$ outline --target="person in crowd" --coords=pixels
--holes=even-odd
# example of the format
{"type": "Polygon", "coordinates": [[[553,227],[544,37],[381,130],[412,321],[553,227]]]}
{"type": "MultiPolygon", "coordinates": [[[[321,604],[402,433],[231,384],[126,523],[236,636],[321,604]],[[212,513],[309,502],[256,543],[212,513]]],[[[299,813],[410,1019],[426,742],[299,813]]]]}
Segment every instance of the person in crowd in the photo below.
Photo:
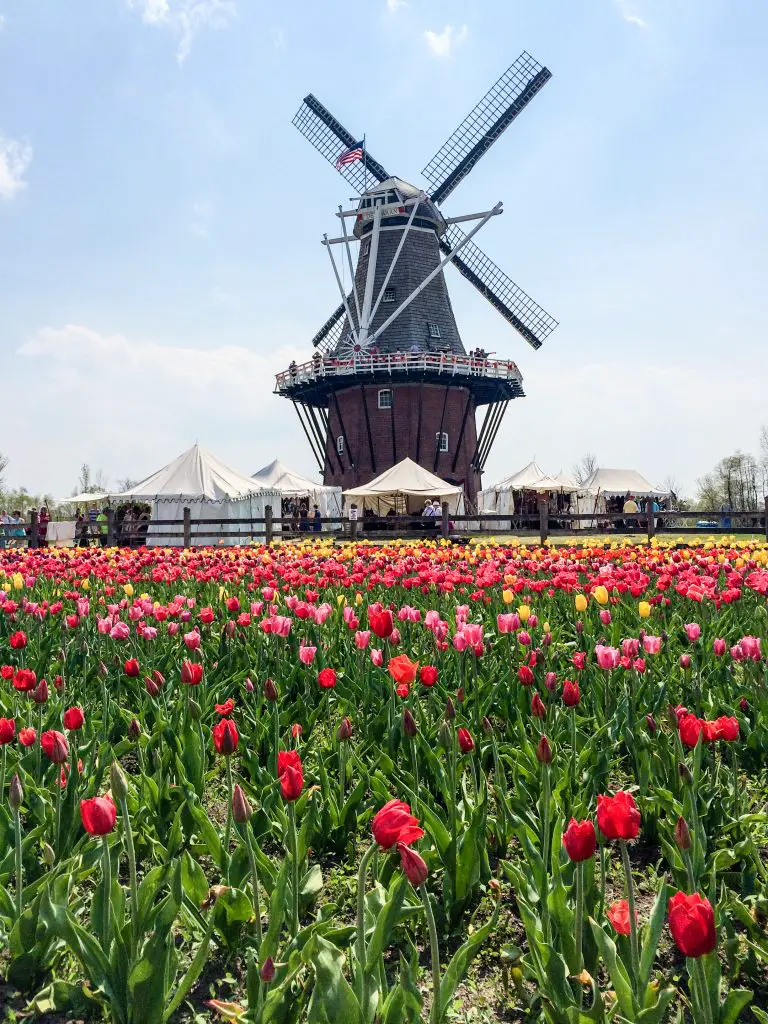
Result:
{"type": "Polygon", "coordinates": [[[292,533],[298,532],[299,528],[299,503],[294,499],[290,504],[290,528],[292,533]]]}
{"type": "Polygon", "coordinates": [[[313,532],[318,533],[322,532],[322,516],[318,506],[316,503],[313,507],[313,522],[312,526],[313,532]]]}
{"type": "Polygon", "coordinates": [[[50,522],[50,515],[46,506],[41,506],[39,510],[38,521],[38,547],[45,547],[47,544],[48,523],[50,522]]]}
{"type": "Polygon", "coordinates": [[[132,547],[134,540],[134,531],[136,520],[132,506],[128,505],[122,517],[120,532],[121,541],[124,546],[132,547]]]}
{"type": "MultiPolygon", "coordinates": [[[[638,505],[632,494],[628,493],[623,506],[623,513],[627,515],[639,512],[638,505]]],[[[634,529],[637,524],[635,520],[625,519],[624,524],[626,529],[630,530],[634,529]]]]}
{"type": "Polygon", "coordinates": [[[8,539],[10,535],[10,528],[12,521],[11,516],[4,509],[0,511],[0,550],[2,550],[6,547],[8,539]]]}
{"type": "Polygon", "coordinates": [[[139,506],[138,523],[136,530],[136,546],[146,546],[148,531],[151,520],[151,511],[148,505],[139,506]]]}
{"type": "Polygon", "coordinates": [[[76,511],[75,544],[79,547],[89,547],[88,530],[88,522],[82,510],[79,507],[76,511]]]}
{"type": "Polygon", "coordinates": [[[300,519],[299,526],[300,532],[309,532],[309,527],[308,506],[303,504],[302,503],[300,510],[300,519]]]}
{"type": "Polygon", "coordinates": [[[423,518],[430,518],[434,516],[434,511],[431,499],[426,499],[425,504],[423,510],[421,514],[423,518]]]}
{"type": "Polygon", "coordinates": [[[11,515],[12,523],[9,531],[10,535],[7,544],[8,548],[19,548],[24,546],[24,542],[26,538],[26,533],[23,516],[21,510],[14,510],[11,515]]]}
{"type": "Polygon", "coordinates": [[[103,507],[96,515],[96,524],[98,531],[99,542],[102,547],[106,547],[108,542],[108,525],[107,508],[103,507]]]}

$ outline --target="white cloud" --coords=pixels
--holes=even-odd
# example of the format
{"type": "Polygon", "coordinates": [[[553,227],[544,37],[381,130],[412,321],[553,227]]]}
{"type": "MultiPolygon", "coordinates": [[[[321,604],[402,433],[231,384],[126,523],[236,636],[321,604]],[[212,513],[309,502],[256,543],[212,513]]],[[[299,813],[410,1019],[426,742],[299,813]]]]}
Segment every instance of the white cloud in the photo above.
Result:
{"type": "Polygon", "coordinates": [[[5,16],[1,14],[0,15],[0,32],[2,32],[5,26],[5,16]]]}
{"type": "Polygon", "coordinates": [[[408,6],[407,0],[386,0],[387,10],[391,13],[395,13],[399,10],[404,8],[408,6]]]}
{"type": "Polygon", "coordinates": [[[167,28],[178,39],[177,58],[180,64],[184,62],[190,54],[194,38],[205,28],[219,29],[227,26],[235,15],[235,0],[126,0],[130,9],[138,11],[145,24],[167,28]]]}
{"type": "Polygon", "coordinates": [[[636,13],[635,7],[631,0],[615,0],[615,3],[624,21],[634,25],[639,28],[643,29],[647,27],[647,22],[636,13]]]}
{"type": "Polygon", "coordinates": [[[423,33],[428,46],[433,55],[442,58],[450,57],[457,46],[464,42],[468,35],[468,27],[464,23],[458,28],[448,23],[440,34],[429,29],[423,33]]]}
{"type": "Polygon", "coordinates": [[[10,200],[20,191],[26,187],[24,176],[31,162],[33,153],[29,143],[7,138],[0,132],[0,199],[10,200]]]}

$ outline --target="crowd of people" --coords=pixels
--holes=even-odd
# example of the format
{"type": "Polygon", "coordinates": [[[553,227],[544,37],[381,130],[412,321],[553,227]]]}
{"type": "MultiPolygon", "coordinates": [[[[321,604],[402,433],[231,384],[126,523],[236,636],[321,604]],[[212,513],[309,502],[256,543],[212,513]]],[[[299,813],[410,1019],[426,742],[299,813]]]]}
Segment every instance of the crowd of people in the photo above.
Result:
{"type": "Polygon", "coordinates": [[[309,503],[307,499],[288,498],[282,501],[282,519],[288,519],[291,532],[314,532],[318,533],[322,531],[322,515],[318,505],[314,504],[310,515],[309,503]]]}
{"type": "MultiPolygon", "coordinates": [[[[0,509],[0,549],[30,546],[36,529],[36,547],[47,547],[51,540],[49,527],[51,517],[47,506],[41,506],[37,511],[36,526],[33,517],[34,510],[30,510],[25,517],[20,510],[8,511],[0,509]]],[[[137,547],[145,544],[151,517],[150,506],[130,503],[118,506],[114,511],[114,542],[122,546],[137,547]]],[[[99,508],[95,506],[87,510],[76,508],[75,515],[74,545],[80,547],[99,546],[106,547],[109,541],[109,505],[99,508]]]]}

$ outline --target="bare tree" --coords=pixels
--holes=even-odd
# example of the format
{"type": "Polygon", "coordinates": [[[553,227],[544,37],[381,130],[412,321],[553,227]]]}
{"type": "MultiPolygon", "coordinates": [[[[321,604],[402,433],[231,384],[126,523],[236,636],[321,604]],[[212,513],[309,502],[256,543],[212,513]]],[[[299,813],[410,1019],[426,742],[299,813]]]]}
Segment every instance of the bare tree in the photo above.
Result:
{"type": "Polygon", "coordinates": [[[129,490],[133,488],[139,481],[128,477],[118,479],[117,484],[119,491],[124,492],[129,490]]]}
{"type": "Polygon", "coordinates": [[[759,438],[759,447],[760,453],[759,460],[760,480],[763,497],[768,495],[768,425],[762,425],[759,438]]]}
{"type": "Polygon", "coordinates": [[[7,456],[0,452],[0,485],[2,485],[3,478],[3,474],[8,465],[9,460],[7,456]]]}
{"type": "Polygon", "coordinates": [[[728,505],[732,511],[756,511],[758,506],[758,486],[759,468],[757,460],[750,454],[737,450],[734,454],[721,459],[712,471],[697,481],[699,490],[697,504],[702,511],[715,512],[728,505]]]}
{"type": "Polygon", "coordinates": [[[72,494],[102,492],[107,489],[107,483],[106,476],[102,469],[91,470],[89,463],[84,463],[81,467],[77,485],[72,494]]]}
{"type": "Polygon", "coordinates": [[[574,465],[572,471],[574,478],[579,485],[583,484],[591,477],[598,465],[597,457],[594,453],[588,452],[583,455],[579,462],[574,465]]]}

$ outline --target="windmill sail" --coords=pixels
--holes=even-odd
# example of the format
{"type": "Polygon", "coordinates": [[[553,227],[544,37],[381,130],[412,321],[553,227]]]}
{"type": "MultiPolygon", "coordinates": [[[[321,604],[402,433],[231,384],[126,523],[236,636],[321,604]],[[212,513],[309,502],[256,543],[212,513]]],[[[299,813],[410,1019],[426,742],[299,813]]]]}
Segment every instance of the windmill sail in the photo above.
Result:
{"type": "Polygon", "coordinates": [[[385,180],[389,176],[385,170],[367,151],[363,153],[363,160],[359,162],[344,162],[339,158],[360,146],[359,138],[353,135],[310,93],[305,98],[292,122],[298,129],[318,151],[361,194],[369,184],[385,180]]]}

